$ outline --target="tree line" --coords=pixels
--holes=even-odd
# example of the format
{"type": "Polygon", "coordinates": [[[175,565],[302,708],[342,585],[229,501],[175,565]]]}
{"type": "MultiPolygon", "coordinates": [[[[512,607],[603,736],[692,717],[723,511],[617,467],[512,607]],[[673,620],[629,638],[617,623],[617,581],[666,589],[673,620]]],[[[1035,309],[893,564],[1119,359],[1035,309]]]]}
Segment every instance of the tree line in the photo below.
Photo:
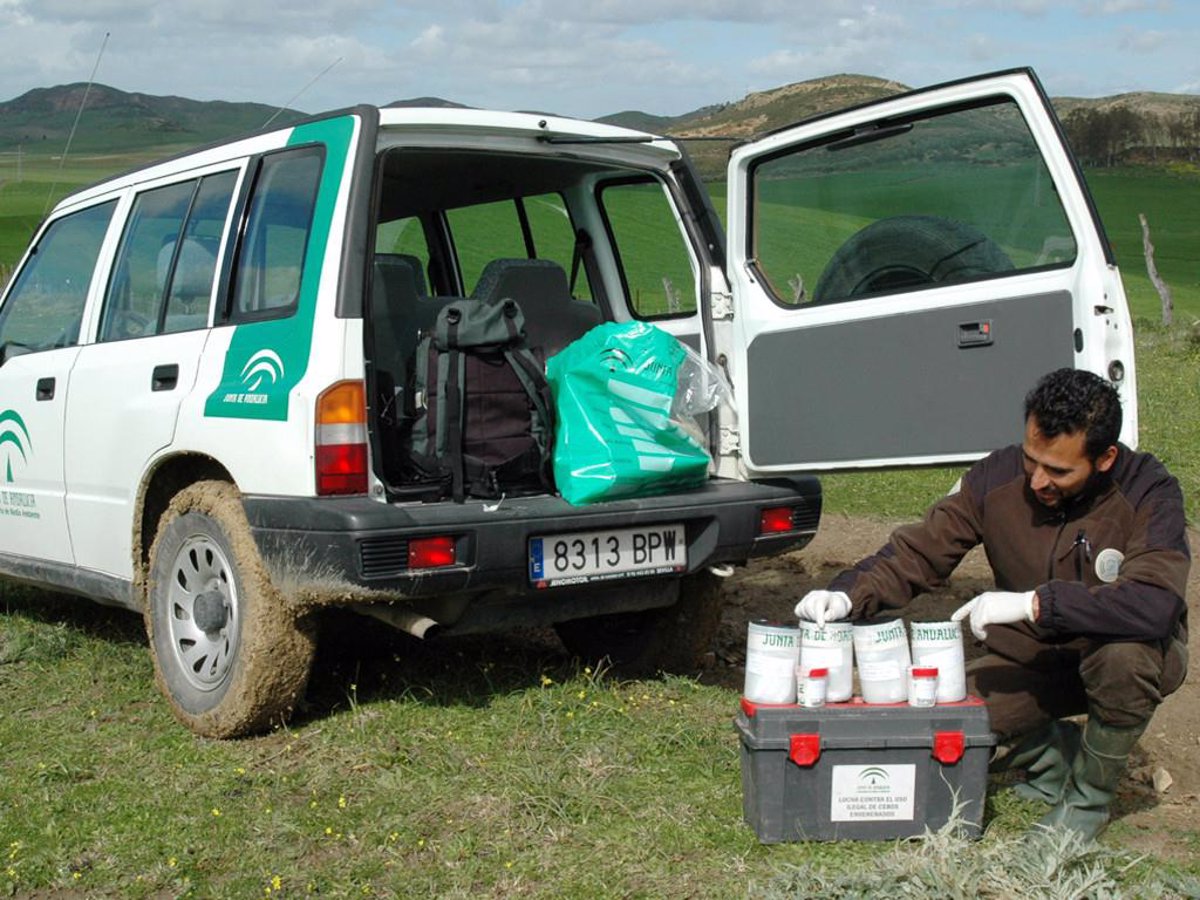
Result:
{"type": "Polygon", "coordinates": [[[1200,161],[1200,106],[1173,113],[1139,112],[1125,105],[1118,105],[1105,109],[1079,107],[1069,112],[1062,120],[1069,141],[1075,154],[1085,166],[1108,167],[1129,162],[1154,162],[1183,159],[1192,162],[1200,161]]]}

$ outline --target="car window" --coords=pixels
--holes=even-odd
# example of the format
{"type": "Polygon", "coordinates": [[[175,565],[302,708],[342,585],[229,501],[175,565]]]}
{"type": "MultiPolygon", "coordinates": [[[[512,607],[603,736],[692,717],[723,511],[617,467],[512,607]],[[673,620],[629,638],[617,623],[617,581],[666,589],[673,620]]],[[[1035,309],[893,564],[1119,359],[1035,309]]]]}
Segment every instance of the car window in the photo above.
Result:
{"type": "Polygon", "coordinates": [[[695,281],[690,256],[669,198],[660,184],[649,179],[606,183],[600,188],[599,199],[618,261],[628,303],[636,317],[650,319],[693,314],[696,310],[695,281]]]}
{"type": "Polygon", "coordinates": [[[271,154],[262,159],[251,198],[245,233],[235,266],[233,318],[238,320],[267,318],[290,315],[297,305],[324,154],[319,148],[307,147],[271,154]]]}
{"type": "Polygon", "coordinates": [[[430,254],[421,220],[416,217],[406,217],[382,223],[377,227],[375,249],[376,254],[406,257],[419,264],[420,285],[426,287],[424,293],[428,293],[427,276],[429,268],[430,254]]]}
{"type": "Polygon", "coordinates": [[[108,341],[206,327],[221,236],[232,197],[236,173],[229,172],[200,179],[194,179],[141,192],[135,198],[109,283],[98,339],[108,341]]]}
{"type": "MultiPolygon", "coordinates": [[[[522,198],[474,205],[448,211],[447,218],[453,238],[466,292],[473,291],[487,262],[501,258],[538,258],[557,262],[568,274],[574,270],[575,234],[565,203],[559,194],[551,193],[522,198]]],[[[572,294],[577,299],[591,299],[592,295],[583,267],[579,265],[575,270],[572,294]]]]}
{"type": "Polygon", "coordinates": [[[176,246],[172,243],[167,297],[158,327],[159,332],[173,332],[206,326],[222,236],[224,231],[237,178],[237,172],[227,172],[204,178],[201,182],[183,231],[183,240],[176,246]]]}
{"type": "Polygon", "coordinates": [[[1071,265],[1077,247],[1052,181],[1026,123],[1014,102],[999,102],[886,122],[791,149],[758,162],[751,170],[750,253],[776,301],[787,306],[835,302],[944,284],[968,282],[1033,269],[1071,265]]]}
{"type": "Polygon", "coordinates": [[[592,300],[592,293],[581,259],[576,261],[576,235],[565,203],[560,194],[546,194],[524,198],[523,202],[538,258],[556,261],[571,278],[571,294],[576,299],[592,300]]]}
{"type": "Polygon", "coordinates": [[[462,276],[464,292],[470,293],[478,282],[483,269],[490,260],[501,258],[527,258],[528,253],[516,204],[511,199],[448,210],[447,218],[462,276]]]}
{"type": "Polygon", "coordinates": [[[14,350],[34,351],[74,345],[78,341],[79,329],[100,249],[116,205],[114,200],[63,217],[51,223],[43,233],[23,267],[16,276],[0,315],[0,345],[10,354],[14,350]]]}

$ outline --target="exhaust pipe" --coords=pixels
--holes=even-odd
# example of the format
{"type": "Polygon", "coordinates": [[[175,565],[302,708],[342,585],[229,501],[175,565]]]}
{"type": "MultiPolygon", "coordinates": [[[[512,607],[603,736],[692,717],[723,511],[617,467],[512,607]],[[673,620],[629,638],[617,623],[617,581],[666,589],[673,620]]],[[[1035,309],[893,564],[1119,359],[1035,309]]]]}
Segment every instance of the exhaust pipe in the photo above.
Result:
{"type": "Polygon", "coordinates": [[[388,605],[374,604],[360,604],[353,607],[356,612],[372,617],[409,634],[419,639],[430,637],[433,630],[439,627],[439,623],[428,617],[409,610],[388,605]]]}

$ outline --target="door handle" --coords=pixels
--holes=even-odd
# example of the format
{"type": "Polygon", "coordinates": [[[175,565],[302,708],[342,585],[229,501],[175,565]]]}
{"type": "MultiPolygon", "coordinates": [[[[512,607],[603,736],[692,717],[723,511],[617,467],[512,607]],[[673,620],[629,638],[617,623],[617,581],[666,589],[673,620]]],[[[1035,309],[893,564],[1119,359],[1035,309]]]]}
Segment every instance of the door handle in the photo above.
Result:
{"type": "Polygon", "coordinates": [[[39,378],[36,384],[36,401],[48,401],[53,399],[55,394],[56,380],[54,377],[39,378]]]}
{"type": "Polygon", "coordinates": [[[152,391],[165,391],[172,390],[176,387],[178,380],[179,368],[177,364],[165,364],[154,367],[152,374],[152,391]]]}
{"type": "Polygon", "coordinates": [[[982,346],[990,346],[993,342],[993,335],[992,320],[982,320],[974,322],[963,323],[958,326],[958,347],[962,348],[982,346]]]}

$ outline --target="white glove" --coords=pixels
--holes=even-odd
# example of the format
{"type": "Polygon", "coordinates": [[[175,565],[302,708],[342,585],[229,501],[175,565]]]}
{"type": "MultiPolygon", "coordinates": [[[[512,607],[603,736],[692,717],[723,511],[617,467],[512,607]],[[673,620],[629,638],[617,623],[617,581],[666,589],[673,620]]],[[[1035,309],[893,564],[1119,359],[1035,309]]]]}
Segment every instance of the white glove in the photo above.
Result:
{"type": "Polygon", "coordinates": [[[849,616],[852,606],[847,594],[839,591],[815,590],[807,593],[795,607],[795,613],[799,619],[815,622],[820,627],[824,627],[827,621],[841,620],[849,616]]]}
{"type": "Polygon", "coordinates": [[[957,622],[969,616],[971,631],[981,641],[985,640],[987,626],[994,624],[1012,624],[1024,621],[1034,622],[1033,603],[1036,591],[1022,592],[1009,592],[993,591],[980,594],[954,612],[950,619],[957,622]]]}

